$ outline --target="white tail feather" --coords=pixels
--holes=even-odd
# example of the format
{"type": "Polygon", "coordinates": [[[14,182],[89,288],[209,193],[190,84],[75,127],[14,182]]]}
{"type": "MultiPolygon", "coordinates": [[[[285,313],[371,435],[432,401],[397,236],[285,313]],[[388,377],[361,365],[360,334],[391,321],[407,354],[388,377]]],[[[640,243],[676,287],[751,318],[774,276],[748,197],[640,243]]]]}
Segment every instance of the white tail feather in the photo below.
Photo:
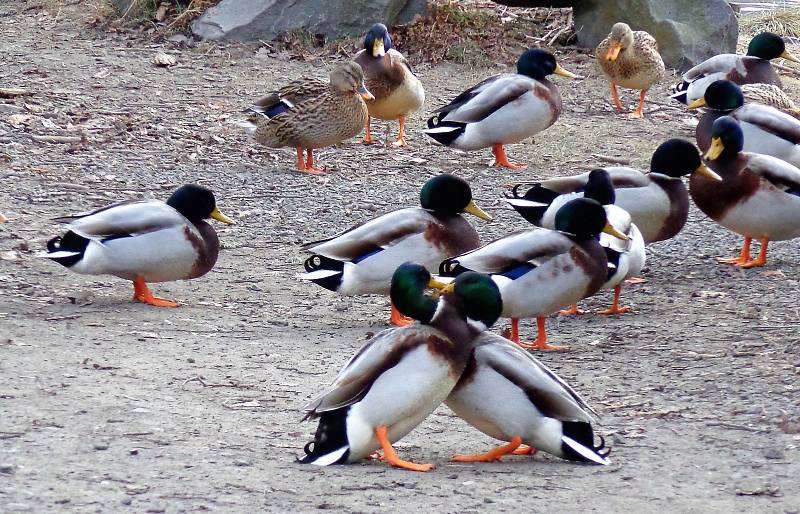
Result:
{"type": "Polygon", "coordinates": [[[579,443],[573,439],[567,436],[562,436],[562,442],[566,443],[571,448],[577,453],[589,460],[598,464],[607,465],[611,464],[610,459],[601,456],[591,449],[579,443]]]}
{"type": "Polygon", "coordinates": [[[509,204],[513,206],[522,207],[530,207],[534,208],[541,207],[545,207],[549,205],[548,203],[537,202],[520,198],[505,198],[504,201],[509,204]]]}
{"type": "Polygon", "coordinates": [[[315,271],[301,274],[296,274],[296,277],[303,280],[309,280],[309,281],[327,278],[328,277],[339,275],[343,272],[340,271],[332,270],[316,270],[315,271]]]}
{"type": "Polygon", "coordinates": [[[320,466],[328,466],[336,463],[349,448],[348,446],[345,446],[332,452],[321,456],[313,461],[307,463],[320,466]]]}

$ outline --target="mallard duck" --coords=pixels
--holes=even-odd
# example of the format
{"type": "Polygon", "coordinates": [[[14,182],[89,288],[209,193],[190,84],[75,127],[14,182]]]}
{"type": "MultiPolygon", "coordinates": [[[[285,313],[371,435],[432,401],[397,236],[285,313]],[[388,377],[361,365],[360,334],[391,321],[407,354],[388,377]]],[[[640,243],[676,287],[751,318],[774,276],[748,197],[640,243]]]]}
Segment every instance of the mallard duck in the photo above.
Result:
{"type": "Polygon", "coordinates": [[[777,86],[772,84],[757,83],[745,84],[739,86],[746,102],[766,105],[771,106],[795,117],[800,116],[800,110],[793,100],[781,89],[777,86]]]}
{"type": "Polygon", "coordinates": [[[596,293],[607,279],[607,256],[598,241],[598,235],[604,231],[623,239],[627,237],[607,224],[604,208],[597,202],[587,198],[578,198],[566,203],[555,215],[555,231],[541,228],[515,232],[472,251],[443,261],[440,266],[440,274],[445,277],[453,277],[469,270],[490,274],[500,289],[503,300],[503,317],[512,318],[511,340],[527,349],[555,350],[567,348],[548,344],[544,326],[545,316],[596,293]],[[537,317],[538,333],[536,341],[532,343],[519,342],[518,319],[537,317]]]}
{"type": "Polygon", "coordinates": [[[683,81],[673,88],[674,92],[672,97],[684,104],[689,104],[702,97],[708,85],[718,80],[723,79],[731,80],[738,84],[760,83],[771,84],[781,87],[781,80],[769,61],[780,57],[796,62],[800,61],[788,51],[782,38],[774,33],[764,32],[755,36],[749,44],[747,54],[743,56],[732,54],[720,54],[712,57],[690,69],[682,77],[683,81]]]}
{"type": "Polygon", "coordinates": [[[419,110],[424,103],[425,93],[421,83],[402,54],[393,48],[391,38],[385,25],[376,22],[366,34],[364,40],[364,48],[355,55],[354,60],[363,68],[366,79],[366,86],[376,99],[367,102],[369,113],[366,126],[364,144],[370,144],[374,142],[371,136],[370,117],[375,117],[384,120],[399,120],[399,133],[395,146],[406,146],[405,135],[405,116],[409,113],[419,110]]]}
{"type": "Polygon", "coordinates": [[[229,224],[234,223],[217,208],[213,193],[206,188],[196,185],[184,185],[176,190],[165,203],[157,200],[128,201],[107,206],[92,212],[58,218],[54,221],[67,224],[69,230],[64,235],[51,238],[47,244],[47,252],[40,255],[58,263],[77,273],[93,275],[112,275],[134,282],[134,300],[159,307],[177,307],[177,303],[156,297],[148,290],[147,283],[197,278],[211,270],[218,258],[219,242],[214,229],[203,220],[210,218],[229,224]]]}
{"type": "Polygon", "coordinates": [[[565,459],[607,465],[610,461],[601,436],[599,445],[595,445],[591,417],[597,414],[569,385],[534,357],[498,335],[485,332],[476,339],[473,352],[460,379],[445,401],[446,405],[457,415],[488,436],[510,443],[480,455],[456,455],[452,460],[460,462],[499,461],[503,455],[518,452],[524,442],[531,450],[538,449],[565,459]]]}
{"type": "MultiPolygon", "coordinates": [[[[613,184],[607,170],[600,168],[590,171],[583,192],[567,193],[556,196],[548,195],[552,200],[549,204],[541,203],[539,209],[546,208],[542,217],[534,220],[536,225],[549,229],[554,229],[555,214],[559,208],[572,199],[583,197],[592,199],[604,206],[608,223],[629,238],[625,241],[604,233],[600,233],[600,244],[605,250],[609,265],[607,280],[601,289],[614,289],[614,299],[611,308],[599,312],[604,315],[621,314],[629,311],[630,307],[619,305],[622,281],[633,278],[643,269],[645,262],[645,242],[639,230],[633,222],[629,213],[615,204],[616,196],[613,184]]],[[[513,207],[516,203],[521,212],[525,212],[531,202],[514,198],[505,198],[513,207]]],[[[561,311],[562,314],[584,314],[575,303],[569,310],[561,311]]]]}
{"type": "Polygon", "coordinates": [[[491,147],[495,158],[494,165],[515,169],[524,168],[526,164],[509,162],[502,145],[520,142],[551,126],[558,118],[562,109],[561,97],[558,88],[546,79],[547,75],[554,74],[572,78],[576,76],[560,67],[553,55],[543,49],[529,49],[518,58],[516,74],[507,73],[490,77],[460,94],[449,104],[434,111],[436,115],[430,118],[425,133],[443,145],[464,150],[474,150],[491,147]]]}
{"type": "MultiPolygon", "coordinates": [[[[704,165],[696,147],[690,142],[679,139],[670,139],[659,146],[652,155],[649,173],[645,174],[632,168],[624,167],[606,167],[615,189],[615,204],[628,212],[647,243],[669,239],[675,236],[683,227],[688,217],[689,194],[680,177],[692,174],[701,174],[721,180],[704,165]]],[[[578,175],[554,178],[535,183],[521,196],[518,189],[529,184],[516,184],[507,200],[527,221],[543,227],[543,219],[553,219],[558,209],[569,200],[579,197],[586,188],[591,172],[578,175]]]]}
{"type": "Polygon", "coordinates": [[[374,96],[365,88],[363,71],[357,63],[348,62],[337,66],[330,74],[330,81],[327,85],[322,81],[305,78],[292,82],[283,88],[257,101],[249,110],[256,115],[250,120],[255,122],[254,137],[257,142],[268,147],[297,147],[297,169],[305,173],[318,174],[325,170],[314,165],[313,149],[334,145],[360,134],[368,118],[368,112],[364,100],[372,100],[374,96]],[[303,149],[307,149],[307,160],[303,159],[303,149]]]}
{"type": "MultiPolygon", "coordinates": [[[[395,210],[352,228],[334,237],[304,244],[303,251],[314,254],[305,261],[305,273],[299,277],[311,281],[327,289],[347,295],[374,294],[388,294],[392,275],[399,264],[411,260],[435,271],[443,259],[474,249],[480,244],[478,234],[460,214],[466,212],[485,220],[492,219],[473,202],[470,186],[464,180],[449,174],[442,174],[427,180],[420,192],[421,207],[395,210]]],[[[390,321],[398,326],[410,323],[392,304],[390,321]]]]}
{"type": "Polygon", "coordinates": [[[621,22],[615,24],[607,38],[600,42],[595,51],[596,59],[602,71],[610,79],[610,86],[611,96],[617,112],[622,112],[623,108],[618,97],[617,86],[640,90],[640,100],[637,108],[631,115],[635,118],[642,118],[646,91],[663,78],[665,71],[665,66],[659,53],[657,41],[648,33],[644,31],[634,31],[626,24],[621,22]]]}
{"type": "Polygon", "coordinates": [[[423,266],[406,263],[396,270],[392,279],[391,295],[394,302],[407,314],[423,323],[384,330],[367,342],[343,368],[328,390],[305,407],[307,413],[304,419],[320,419],[314,440],[306,445],[302,463],[325,465],[355,462],[368,456],[381,447],[384,452],[383,459],[393,466],[416,471],[429,471],[433,465],[407,462],[397,456],[392,445],[411,431],[445,400],[464,370],[472,349],[471,342],[498,319],[502,308],[499,290],[489,277],[474,273],[461,275],[454,283],[444,287],[438,301],[424,294],[426,286],[439,286],[430,282],[431,275],[423,266]]]}
{"type": "Polygon", "coordinates": [[[761,153],[774,156],[800,167],[800,120],[773,107],[757,104],[745,104],[742,92],[738,85],[727,79],[714,82],[707,87],[704,96],[689,104],[689,108],[707,107],[700,119],[695,131],[698,145],[703,152],[710,148],[712,126],[717,118],[728,115],[737,119],[741,124],[741,128],[744,134],[744,151],[761,153]]]}
{"type": "Polygon", "coordinates": [[[695,203],[705,214],[724,227],[746,237],[739,257],[719,261],[748,268],[766,265],[767,247],[770,240],[785,240],[800,237],[800,169],[784,161],[769,155],[743,152],[745,135],[739,121],[731,116],[722,116],[714,122],[711,133],[712,143],[705,157],[710,167],[723,178],[723,182],[713,182],[701,177],[693,176],[690,180],[690,193],[695,203]],[[759,238],[761,242],[760,253],[756,259],[750,259],[751,238],[759,238]]]}

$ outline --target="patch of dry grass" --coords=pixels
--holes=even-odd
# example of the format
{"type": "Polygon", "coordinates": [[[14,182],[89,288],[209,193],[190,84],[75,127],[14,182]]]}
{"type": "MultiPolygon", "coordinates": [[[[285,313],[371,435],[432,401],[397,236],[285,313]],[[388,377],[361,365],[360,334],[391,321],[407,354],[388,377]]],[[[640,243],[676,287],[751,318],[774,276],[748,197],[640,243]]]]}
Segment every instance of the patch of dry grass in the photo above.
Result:
{"type": "Polygon", "coordinates": [[[786,8],[760,12],[746,15],[739,18],[739,29],[741,35],[753,36],[761,32],[768,31],[784,36],[800,38],[800,8],[786,8]]]}

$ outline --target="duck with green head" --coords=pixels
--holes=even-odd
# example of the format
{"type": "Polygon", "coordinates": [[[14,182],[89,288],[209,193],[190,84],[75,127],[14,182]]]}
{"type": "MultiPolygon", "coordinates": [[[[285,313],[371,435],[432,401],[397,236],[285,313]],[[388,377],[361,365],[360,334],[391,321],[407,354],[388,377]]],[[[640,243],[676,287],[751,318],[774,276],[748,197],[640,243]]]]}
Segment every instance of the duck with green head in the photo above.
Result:
{"type": "Polygon", "coordinates": [[[774,156],[800,167],[800,120],[771,106],[754,103],[744,103],[744,96],[739,86],[730,80],[719,80],[709,85],[702,97],[690,104],[689,108],[707,107],[696,128],[696,137],[698,145],[703,152],[710,148],[712,127],[716,119],[726,115],[739,120],[744,136],[744,151],[755,152],[774,156]]]}
{"type": "Polygon", "coordinates": [[[597,201],[586,198],[578,198],[568,202],[557,211],[555,218],[555,231],[541,228],[520,231],[499,239],[470,252],[442,261],[439,275],[452,277],[468,271],[489,273],[500,289],[503,300],[503,317],[511,318],[512,323],[510,339],[525,349],[557,350],[566,348],[548,344],[544,325],[545,317],[598,291],[607,279],[608,259],[598,240],[600,232],[605,232],[624,240],[626,236],[608,224],[604,208],[597,201]],[[538,335],[534,343],[519,342],[518,318],[537,318],[538,335]]]}
{"type": "Polygon", "coordinates": [[[508,160],[503,145],[520,142],[551,126],[558,118],[562,109],[561,96],[557,87],[545,78],[552,74],[575,78],[573,74],[560,67],[552,54],[542,49],[529,49],[520,56],[517,63],[517,73],[506,73],[491,77],[463,92],[447,105],[434,111],[436,115],[428,119],[428,127],[424,132],[438,142],[446,146],[463,150],[474,150],[491,147],[495,158],[494,165],[515,169],[527,167],[522,163],[513,163],[508,160]]]}
{"type": "MultiPolygon", "coordinates": [[[[346,295],[389,294],[391,278],[398,265],[410,259],[434,271],[442,260],[476,248],[480,243],[477,232],[461,214],[469,213],[485,220],[492,219],[473,202],[471,189],[466,181],[453,175],[443,174],[427,180],[420,192],[420,207],[399,209],[370,220],[333,237],[304,244],[302,250],[312,254],[305,262],[306,273],[299,278],[311,281],[325,288],[346,295]]],[[[393,306],[390,321],[397,325],[409,323],[393,306]]]]}
{"type": "Polygon", "coordinates": [[[346,364],[327,391],[306,406],[306,419],[320,419],[314,439],[304,447],[306,455],[300,461],[307,464],[326,465],[356,462],[369,456],[378,449],[384,450],[383,459],[394,466],[415,471],[427,471],[433,468],[432,464],[417,464],[400,459],[391,446],[411,431],[429,415],[447,398],[467,365],[474,339],[495,323],[502,310],[502,300],[498,288],[488,276],[475,273],[465,273],[447,286],[432,280],[429,272],[420,264],[403,263],[394,272],[391,283],[392,302],[410,316],[420,320],[420,324],[384,330],[367,342],[346,364]],[[439,297],[426,295],[425,290],[428,286],[442,288],[439,297]]]}
{"type": "Polygon", "coordinates": [[[729,80],[741,85],[759,83],[771,84],[781,87],[781,79],[769,61],[778,58],[783,58],[795,62],[800,62],[792,53],[787,50],[784,40],[778,35],[768,32],[764,32],[757,35],[750,41],[746,56],[731,54],[720,54],[712,57],[690,69],[682,77],[683,81],[674,87],[672,97],[684,104],[690,104],[703,96],[707,87],[712,83],[722,79],[729,80]]]}
{"type": "Polygon", "coordinates": [[[54,237],[46,243],[48,251],[41,256],[52,260],[78,273],[93,275],[112,275],[134,282],[134,300],[160,307],[177,307],[177,303],[152,296],[146,283],[198,278],[210,271],[216,262],[219,249],[219,240],[212,226],[204,221],[209,217],[230,225],[233,221],[218,210],[213,193],[205,187],[190,184],[178,188],[166,202],[151,200],[128,201],[104,207],[93,212],[57,218],[58,222],[67,224],[69,230],[63,235],[54,237]]]}
{"type": "Polygon", "coordinates": [[[695,203],[705,214],[724,227],[745,237],[739,257],[719,260],[721,262],[747,268],[766,265],[767,247],[770,240],[786,240],[800,237],[800,169],[773,156],[743,151],[746,139],[741,123],[733,116],[722,116],[713,123],[711,134],[711,144],[705,157],[710,167],[722,177],[722,182],[712,182],[700,177],[693,177],[690,181],[690,193],[695,203]],[[749,255],[752,238],[761,239],[761,248],[758,257],[754,259],[749,255]]]}

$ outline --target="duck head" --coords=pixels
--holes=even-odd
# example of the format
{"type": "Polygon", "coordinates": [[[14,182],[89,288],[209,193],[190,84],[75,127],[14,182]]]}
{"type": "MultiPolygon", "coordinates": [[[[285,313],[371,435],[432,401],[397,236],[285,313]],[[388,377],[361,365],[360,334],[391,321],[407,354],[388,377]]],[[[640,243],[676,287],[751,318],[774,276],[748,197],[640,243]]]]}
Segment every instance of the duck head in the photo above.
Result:
{"type": "Polygon", "coordinates": [[[364,83],[364,76],[363,71],[360,65],[354,62],[350,61],[337,66],[330,74],[330,84],[336,91],[342,94],[347,94],[352,93],[360,95],[365,100],[374,100],[374,96],[368,91],[364,83]]]}
{"type": "Polygon", "coordinates": [[[473,200],[470,186],[465,180],[449,174],[441,174],[428,180],[423,186],[420,192],[420,205],[425,209],[444,214],[457,214],[466,212],[487,221],[492,220],[491,216],[481,209],[473,200]]]}
{"type": "Polygon", "coordinates": [[[762,32],[754,37],[748,45],[747,55],[761,58],[767,60],[774,59],[780,57],[795,62],[800,62],[797,57],[790,53],[786,48],[784,40],[776,34],[769,32],[762,32]]]}
{"type": "Polygon", "coordinates": [[[578,242],[598,237],[601,232],[609,234],[622,240],[630,239],[608,223],[605,210],[601,204],[595,200],[588,198],[578,198],[565,203],[556,213],[554,226],[556,230],[561,232],[578,242]]]}
{"type": "Polygon", "coordinates": [[[650,172],[666,175],[676,179],[693,173],[697,173],[716,180],[722,180],[722,178],[703,163],[698,149],[693,143],[679,138],[674,138],[666,141],[659,146],[652,155],[650,166],[650,172]]]}
{"type": "Polygon", "coordinates": [[[705,107],[721,111],[731,111],[740,107],[744,104],[744,98],[740,87],[734,82],[727,80],[719,80],[710,84],[706,89],[703,96],[694,101],[686,106],[690,109],[705,107]]]}
{"type": "Polygon", "coordinates": [[[634,44],[634,35],[632,30],[628,24],[620,22],[617,22],[612,28],[610,35],[610,46],[605,56],[606,61],[614,61],[619,57],[620,51],[621,53],[634,44]]]}
{"type": "Polygon", "coordinates": [[[202,186],[191,184],[187,184],[177,189],[169,198],[166,202],[169,206],[181,213],[185,218],[194,223],[207,219],[212,218],[226,224],[232,224],[235,222],[222,213],[218,208],[212,191],[202,186]]]}
{"type": "Polygon", "coordinates": [[[588,180],[584,190],[584,197],[592,199],[603,205],[611,205],[615,203],[615,191],[609,174],[605,169],[600,168],[590,171],[588,180]]]}
{"type": "Polygon", "coordinates": [[[744,136],[738,120],[730,116],[724,116],[717,119],[712,125],[711,140],[711,145],[705,155],[705,160],[723,162],[728,161],[736,157],[743,148],[744,136]]]}
{"type": "Polygon", "coordinates": [[[530,49],[524,52],[519,58],[517,64],[517,73],[528,76],[536,80],[542,80],[550,74],[554,74],[570,78],[576,78],[576,75],[563,69],[560,65],[558,65],[554,56],[545,50],[536,48],[538,49],[530,49]]]}
{"type": "Polygon", "coordinates": [[[374,58],[379,58],[385,55],[392,47],[392,41],[387,28],[383,23],[375,23],[366,34],[364,40],[364,48],[368,54],[374,58]]]}

